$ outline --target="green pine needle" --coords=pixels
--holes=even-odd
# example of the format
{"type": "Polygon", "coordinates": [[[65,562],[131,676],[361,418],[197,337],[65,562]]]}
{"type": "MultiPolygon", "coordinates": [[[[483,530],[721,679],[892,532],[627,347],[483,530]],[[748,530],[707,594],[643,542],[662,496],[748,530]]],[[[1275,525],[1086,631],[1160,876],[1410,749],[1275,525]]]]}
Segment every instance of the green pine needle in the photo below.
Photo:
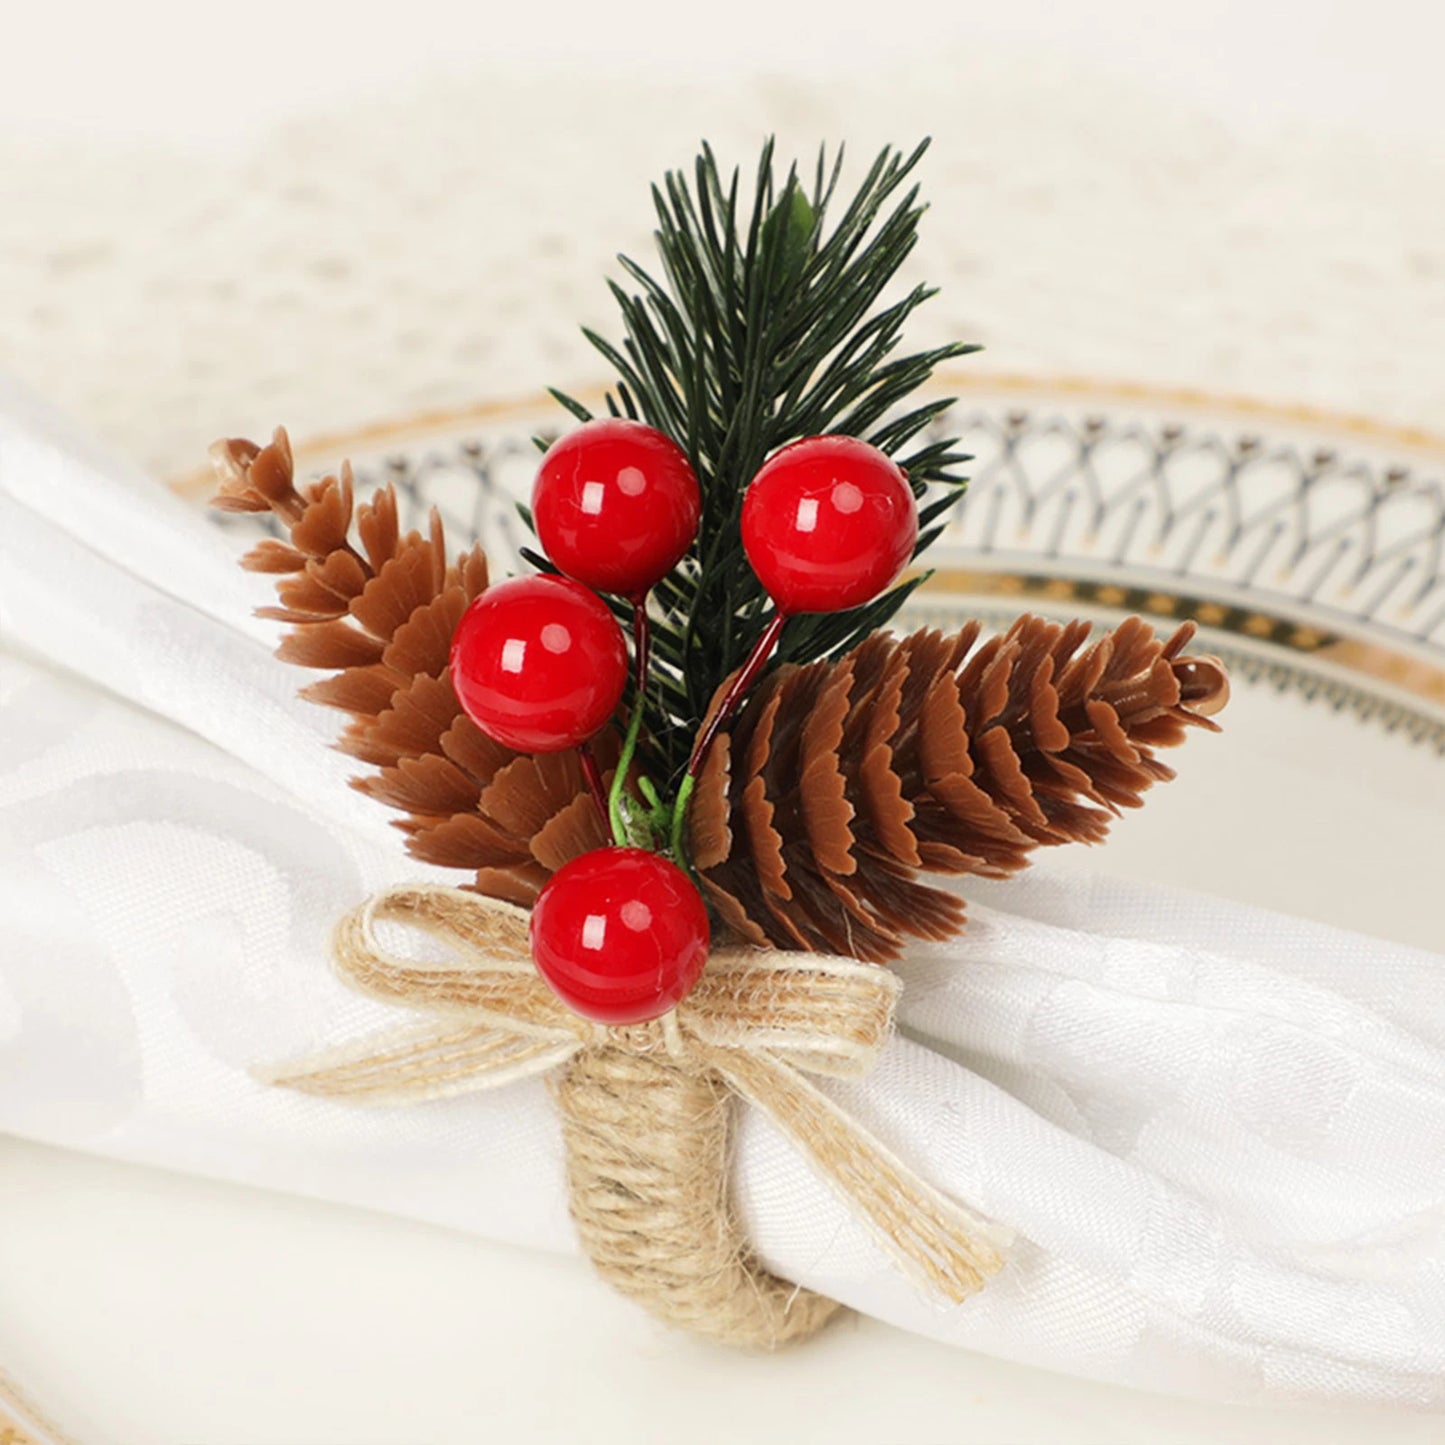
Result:
{"type": "MultiPolygon", "coordinates": [[[[920,501],[920,553],[935,537],[964,490],[956,439],[925,439],[950,402],[907,403],[940,364],[979,348],[960,343],[900,356],[895,354],[912,313],[935,293],[924,286],[884,305],[883,295],[915,244],[923,206],[909,180],[928,143],[907,154],[885,149],[846,205],[836,196],[843,158],[820,152],[810,189],[793,168],[778,180],[771,140],[764,147],[746,204],[738,171],[725,178],[710,147],[704,145],[690,179],[674,171],[654,190],[658,273],[619,257],[628,285],[610,284],[623,321],[620,342],[584,332],[619,377],[606,402],[608,413],[640,419],[671,436],[688,452],[703,488],[703,516],[697,540],[676,571],[655,589],[646,765],[673,793],[708,704],[720,683],[742,663],[772,609],[746,559],[740,537],[740,508],[747,485],[773,450],[799,437],[835,432],[863,437],[899,461],[920,501]]],[[[921,579],[914,578],[849,613],[796,616],[784,631],[780,657],[797,663],[840,654],[889,621],[921,579]]],[[[592,419],[585,405],[554,389],[552,396],[579,422],[592,419]]],[[[630,604],[615,601],[620,621],[630,620],[630,604]]]]}

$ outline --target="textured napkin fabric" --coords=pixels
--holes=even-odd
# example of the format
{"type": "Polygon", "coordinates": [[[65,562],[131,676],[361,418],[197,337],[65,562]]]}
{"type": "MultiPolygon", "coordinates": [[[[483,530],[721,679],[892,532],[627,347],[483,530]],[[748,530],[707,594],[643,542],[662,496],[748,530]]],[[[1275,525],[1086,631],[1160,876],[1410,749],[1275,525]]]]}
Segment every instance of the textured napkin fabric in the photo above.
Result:
{"type": "MultiPolygon", "coordinates": [[[[770,1267],[867,1313],[968,1348],[1124,1383],[1215,1397],[1349,1399],[1445,1405],[1445,959],[1307,923],[1150,888],[1041,871],[1005,885],[970,885],[971,927],[958,943],[914,949],[904,962],[900,1033],[868,1080],[830,1091],[929,1180],[1020,1234],[1009,1268],[980,1297],[946,1309],[918,1296],[765,1120],[741,1118],[736,1180],[747,1225],[770,1267]]],[[[558,1134],[542,1083],[389,1111],[314,1099],[264,1087],[248,1071],[394,1021],[395,1012],[345,991],[330,974],[326,943],[335,918],[380,885],[437,874],[406,859],[380,808],[348,789],[327,714],[294,699],[295,676],[271,657],[267,630],[248,616],[259,595],[214,529],[159,488],[118,468],[17,392],[0,390],[0,1130],[108,1155],[366,1205],[529,1244],[571,1249],[558,1134]]]]}

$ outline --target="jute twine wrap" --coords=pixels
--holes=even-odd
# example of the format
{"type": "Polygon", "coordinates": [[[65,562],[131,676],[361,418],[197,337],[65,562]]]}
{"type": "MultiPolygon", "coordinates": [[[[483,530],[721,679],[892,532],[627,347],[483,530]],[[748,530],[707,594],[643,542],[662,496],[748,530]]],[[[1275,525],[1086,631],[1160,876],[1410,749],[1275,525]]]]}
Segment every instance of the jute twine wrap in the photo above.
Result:
{"type": "Polygon", "coordinates": [[[271,1082],[315,1095],[392,1104],[458,1095],[551,1071],[566,1150],[570,1208],[583,1246],[604,1278],[666,1321],[730,1343],[769,1348],[815,1333],[839,1308],[834,1302],[771,1275],[756,1259],[740,1227],[728,1185],[733,1095],[765,1111],[863,1220],[903,1270],[924,1288],[950,1302],[962,1301],[1001,1268],[1008,1234],[929,1186],[848,1118],[805,1074],[858,1077],[871,1066],[889,1035],[899,982],[883,967],[818,955],[726,947],[713,952],[701,982],[675,1012],[652,1024],[626,1030],[601,1027],[571,1013],[542,982],[530,960],[526,911],[476,894],[431,886],[404,886],[379,894],[341,921],[334,944],[340,976],[364,993],[426,1012],[428,1019],[339,1047],[268,1074],[271,1082]],[[388,926],[417,930],[446,946],[445,962],[422,961],[390,950],[380,933],[388,926]]]}
{"type": "Polygon", "coordinates": [[[719,1075],[693,1071],[667,1058],[608,1047],[581,1051],[562,1071],[554,1090],[562,1116],[571,1211],[585,1251],[604,1280],[672,1324],[733,1344],[772,1347],[815,1333],[839,1308],[834,1302],[775,1277],[751,1257],[727,1189],[731,1105],[729,1088],[719,1075]]]}

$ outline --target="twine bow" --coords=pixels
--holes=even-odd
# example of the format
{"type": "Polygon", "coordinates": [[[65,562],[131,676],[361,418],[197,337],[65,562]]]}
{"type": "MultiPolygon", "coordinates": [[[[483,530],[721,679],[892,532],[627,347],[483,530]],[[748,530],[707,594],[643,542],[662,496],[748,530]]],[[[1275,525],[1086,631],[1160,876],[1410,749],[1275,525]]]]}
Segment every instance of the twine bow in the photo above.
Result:
{"type": "Polygon", "coordinates": [[[349,1043],[272,1072],[270,1082],[316,1095],[391,1103],[435,1099],[504,1085],[552,1070],[587,1049],[664,1052],[691,1070],[716,1072],[731,1089],[768,1115],[867,1224],[900,1267],[919,1284],[949,1302],[961,1302],[1002,1267],[1008,1233],[935,1190],[863,1130],[804,1075],[858,1078],[870,1069],[889,1035],[900,984],[887,968],[821,955],[738,948],[715,949],[700,983],[673,1013],[653,1024],[623,1029],[603,1027],[573,1014],[546,986],[529,958],[528,913],[507,903],[444,887],[408,884],[379,894],[344,918],[334,938],[335,961],[342,978],[365,994],[433,1014],[434,1019],[349,1043]],[[420,962],[394,954],[379,937],[379,925],[416,928],[447,947],[447,962],[420,962]]]}

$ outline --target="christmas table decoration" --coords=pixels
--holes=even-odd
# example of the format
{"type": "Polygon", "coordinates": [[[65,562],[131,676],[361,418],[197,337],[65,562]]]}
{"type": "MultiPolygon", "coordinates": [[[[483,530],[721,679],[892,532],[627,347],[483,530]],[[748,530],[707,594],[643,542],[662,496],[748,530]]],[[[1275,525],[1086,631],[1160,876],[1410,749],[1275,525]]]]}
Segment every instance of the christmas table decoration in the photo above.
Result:
{"type": "Polygon", "coordinates": [[[1039,846],[1102,839],[1110,818],[1172,772],[1155,756],[1222,708],[1229,690],[1219,661],[1187,653],[1192,624],[1162,642],[1136,618],[1086,647],[1090,627],[1028,618],[984,642],[977,626],[892,637],[883,629],[922,577],[898,581],[963,495],[956,442],[930,432],[941,403],[908,404],[939,363],[969,346],[894,356],[924,287],[879,310],[880,297],[917,237],[917,187],[900,194],[922,153],[883,153],[834,224],[839,167],[820,159],[811,193],[792,171],[779,184],[765,147],[749,210],[705,149],[692,182],[672,174],[656,197],[664,284],[624,259],[639,295],[614,287],[627,333],[622,347],[591,337],[621,375],[604,419],[557,392],[580,426],[544,450],[529,515],[542,545],[537,574],[494,583],[480,545],[451,557],[436,513],[427,532],[401,532],[394,489],[356,503],[350,470],[298,487],[288,436],[217,443],[218,507],[274,515],[286,534],[257,543],[244,565],[277,576],[282,659],[331,674],[303,695],[350,715],[338,747],[369,767],[355,786],[396,810],[415,858],[469,875],[464,890],[391,889],[346,919],[335,946],[342,975],[364,992],[438,1014],[439,1019],[282,1069],[275,1082],[331,1097],[432,1100],[555,1069],[573,1219],[598,1270],[665,1319],[724,1340],[767,1347],[815,1332],[836,1307],[761,1267],[736,1220],[730,1193],[729,1095],[765,1111],[872,1227],[889,1253],[918,1283],[957,1304],[1002,1267],[1009,1233],[931,1187],[849,1121],[803,1075],[866,1072],[892,1025],[894,980],[880,968],[911,938],[947,940],[965,925],[961,900],[922,881],[923,874],[1008,876],[1039,846]],[[380,922],[404,923],[450,947],[447,963],[407,963],[380,940],[380,922]]]}
{"type": "MultiPolygon", "coordinates": [[[[538,475],[528,433],[555,427],[551,407],[489,404],[429,428],[376,428],[296,452],[287,486],[357,457],[353,524],[371,507],[388,583],[337,605],[372,559],[335,557],[346,472],[301,541],[316,549],[294,570],[274,574],[315,622],[285,624],[289,647],[349,650],[337,664],[316,656],[317,707],[273,655],[278,624],[250,614],[264,588],[234,558],[273,522],[207,514],[100,447],[69,420],[0,378],[0,1130],[64,1147],[407,1216],[495,1240],[574,1253],[566,1132],[553,1087],[614,1026],[672,1059],[667,1017],[622,1027],[584,1018],[493,923],[526,908],[572,857],[619,844],[690,868],[710,910],[710,960],[673,1015],[690,1064],[705,1047],[740,1078],[760,1051],[786,1066],[904,1179],[937,1193],[943,1242],[966,1235],[1007,1265],[956,1308],[885,1242],[889,1207],[911,1229],[931,1202],[915,1189],[889,1193],[880,1224],[765,1112],[788,1103],[770,1071],[767,1098],[707,1116],[731,1136],[727,1203],[751,1264],[774,1280],[796,1281],[798,1314],[821,1318],[832,1301],[905,1330],[990,1357],[1191,1397],[1445,1405],[1445,975],[1428,865],[1442,805],[1439,452],[1369,429],[1254,403],[1244,417],[1223,402],[936,375],[920,407],[969,389],[899,456],[964,433],[973,487],[948,534],[925,558],[941,574],[892,621],[826,643],[811,660],[794,649],[837,615],[797,613],[781,626],[780,652],[742,696],[696,775],[680,853],[662,809],[674,802],[719,688],[742,667],[775,610],[760,582],[749,624],[713,664],[725,577],[679,671],[665,605],[685,558],[647,590],[656,627],[644,730],[625,771],[618,766],[633,717],[631,680],[611,721],[589,740],[609,816],[604,823],[577,747],[517,756],[482,748],[475,802],[430,758],[474,727],[456,699],[438,712],[474,563],[457,563],[482,533],[500,586],[523,525],[502,499],[538,475]],[[1214,664],[1165,655],[1179,618],[1204,627],[1241,682],[1230,729],[1191,751],[1191,779],[1144,817],[1116,831],[1102,872],[1094,854],[1045,842],[1030,799],[1050,821],[1065,798],[1054,763],[1074,762],[1102,793],[1140,782],[1154,688],[1205,714],[1221,699],[1214,664]],[[1009,858],[1035,863],[1004,878],[938,873],[919,743],[960,629],[985,619],[961,661],[983,693],[956,688],[980,810],[1008,874],[1009,858]],[[489,1078],[504,1087],[383,1105],[383,1042],[471,1032],[500,980],[540,1026],[498,1030],[489,1078]],[[873,830],[903,810],[920,858],[899,883],[968,903],[967,925],[946,939],[876,911],[875,868],[892,855],[873,830]],[[886,755],[866,740],[875,709],[851,707],[837,762],[789,772],[838,710],[850,652],[880,693],[900,649],[909,662],[886,755]],[[873,964],[823,942],[798,946],[818,879],[854,919],[899,935],[873,964]],[[1079,675],[1083,691],[1035,679],[1089,657],[1024,608],[1090,614],[1115,638],[1079,675]],[[796,846],[843,779],[854,874],[796,846]],[[711,976],[745,950],[752,982],[729,999],[725,1042],[711,976]],[[445,865],[400,848],[390,817],[419,845],[463,850],[445,865]],[[1007,726],[979,727],[978,697],[1003,689],[1007,726]],[[377,636],[327,612],[376,603],[377,636]],[[721,921],[728,904],[769,935],[751,944],[721,921]],[[1165,624],[1165,638],[1118,624],[1132,607],[1165,624]],[[435,501],[448,514],[443,560],[425,521],[435,501]],[[333,1065],[350,1093],[310,1081],[333,1065]],[[922,626],[943,632],[936,645],[904,639],[922,626]],[[557,1050],[547,1073],[524,1050],[557,1050]]],[[[650,568],[611,581],[572,577],[605,595],[636,670],[635,597],[650,568]]],[[[594,1179],[617,1182],[616,1156],[582,1156],[594,1179]]],[[[276,562],[296,566],[283,523],[268,541],[276,562]]],[[[511,1300],[467,1301],[505,1320],[511,1300]]]]}

